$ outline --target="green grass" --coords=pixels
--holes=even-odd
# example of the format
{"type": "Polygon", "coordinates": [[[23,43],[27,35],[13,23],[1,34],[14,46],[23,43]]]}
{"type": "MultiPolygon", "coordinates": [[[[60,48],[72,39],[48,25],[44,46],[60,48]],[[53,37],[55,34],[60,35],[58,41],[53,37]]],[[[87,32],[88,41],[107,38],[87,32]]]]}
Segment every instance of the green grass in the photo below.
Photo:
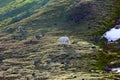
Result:
{"type": "MultiPolygon", "coordinates": [[[[112,2],[114,3],[114,7],[110,8],[112,9],[110,14],[112,15],[108,18],[105,18],[103,22],[102,20],[102,24],[98,25],[97,24],[97,28],[93,31],[93,36],[101,36],[102,35],[107,31],[113,27],[117,24],[120,23],[117,19],[118,19],[118,16],[120,16],[120,12],[119,14],[120,10],[120,4],[119,6],[120,2],[116,0],[112,2]],[[114,21],[116,22],[111,22],[114,21]]],[[[119,45],[119,40],[117,44],[111,44],[108,46],[108,50],[107,53],[103,51],[103,50],[98,53],[98,55],[97,60],[98,58],[96,65],[97,68],[102,70],[102,68],[103,70],[105,66],[109,66],[107,65],[112,63],[110,62],[113,62],[117,60],[119,61],[120,50],[118,49],[114,49],[113,50],[114,46],[119,45]]],[[[99,46],[101,46],[99,47],[103,49],[104,48],[104,44],[105,40],[103,40],[102,39],[101,44],[97,43],[94,43],[99,46]]]]}
{"type": "MultiPolygon", "coordinates": [[[[5,5],[0,8],[0,14],[1,12],[0,17],[1,17],[0,22],[1,26],[6,26],[19,21],[23,19],[28,17],[34,13],[38,12],[38,11],[47,5],[48,2],[49,4],[49,0],[44,1],[44,0],[41,1],[37,0],[32,1],[34,0],[22,0],[24,1],[20,0],[22,1],[12,1],[5,5]],[[7,20],[10,19],[11,19],[11,21],[7,20]],[[8,22],[10,23],[6,23],[6,21],[8,22]]],[[[53,2],[52,0],[50,1],[53,2]]]]}
{"type": "MultiPolygon", "coordinates": [[[[2,30],[0,40],[0,45],[2,45],[5,47],[5,51],[1,54],[6,56],[6,59],[3,61],[3,66],[7,67],[4,63],[9,64],[13,64],[8,67],[10,69],[6,72],[11,72],[11,67],[16,68],[17,68],[18,72],[19,76],[20,74],[21,79],[26,79],[26,76],[29,77],[32,79],[34,79],[31,74],[35,72],[37,77],[45,77],[45,75],[52,80],[56,79],[59,80],[63,80],[63,79],[67,80],[71,80],[82,79],[81,76],[86,78],[89,79],[93,80],[96,78],[100,78],[107,79],[104,77],[110,78],[110,77],[114,78],[115,77],[110,74],[100,74],[102,73],[104,68],[107,64],[108,63],[115,61],[115,57],[120,54],[114,53],[118,51],[119,50],[111,52],[111,50],[107,53],[102,50],[100,51],[97,49],[91,49],[91,47],[96,46],[91,42],[89,41],[91,37],[96,36],[102,35],[105,31],[112,27],[116,23],[111,23],[112,19],[115,18],[115,14],[114,16],[114,17],[105,18],[103,22],[101,23],[103,24],[98,24],[99,20],[103,20],[103,19],[99,17],[96,21],[96,25],[94,21],[92,25],[90,23],[93,21],[86,21],[82,23],[77,24],[72,21],[67,20],[67,16],[71,14],[76,5],[78,6],[77,0],[46,0],[45,1],[47,2],[44,2],[44,0],[24,0],[23,2],[18,1],[9,3],[7,5],[4,3],[0,6],[4,5],[3,4],[7,6],[1,7],[0,11],[5,11],[13,8],[16,4],[21,3],[15,7],[18,7],[12,11],[5,19],[5,20],[1,21],[1,24],[6,25],[1,27],[0,27],[2,30]],[[56,41],[60,36],[64,36],[65,35],[70,36],[71,42],[76,41],[78,41],[78,44],[73,44],[69,47],[64,48],[60,48],[58,43],[56,41]],[[27,34],[22,39],[20,36],[19,30],[16,28],[20,25],[25,26],[25,30],[27,34]],[[25,44],[25,42],[27,42],[32,41],[30,40],[36,41],[35,36],[37,34],[44,34],[44,35],[39,41],[38,39],[38,44],[25,44]],[[26,14],[25,10],[27,9],[30,11],[31,15],[21,18],[21,20],[17,22],[12,22],[12,18],[15,17],[20,17],[26,14]],[[35,59],[39,59],[41,64],[38,64],[40,68],[36,69],[34,65],[34,60],[37,60],[35,59]],[[47,64],[47,60],[48,61],[54,58],[58,58],[58,62],[54,63],[55,62],[50,62],[50,64],[47,64]],[[87,26],[93,26],[91,27],[95,26],[97,25],[96,29],[89,30],[87,26]],[[70,65],[61,64],[62,61],[67,61],[71,63],[70,65]],[[5,32],[10,28],[12,28],[15,30],[11,33],[5,32]],[[67,73],[75,73],[73,74],[77,76],[77,78],[74,78],[67,73]],[[70,56],[64,58],[62,54],[67,54],[70,56]],[[16,39],[17,40],[10,39],[13,37],[19,38],[21,39],[16,39]],[[74,55],[78,55],[76,56],[80,58],[74,58],[74,55]],[[26,74],[27,75],[23,77],[22,73],[26,74]],[[12,14],[15,12],[15,15],[12,14]],[[34,14],[34,10],[36,11],[34,14]],[[10,7],[12,8],[7,8],[10,7]],[[20,11],[21,13],[18,12],[20,11]]],[[[99,49],[103,48],[104,39],[101,44],[94,43],[101,47],[99,49]]],[[[13,72],[15,71],[13,68],[13,72]]],[[[112,14],[115,13],[114,11],[112,14]]]]}

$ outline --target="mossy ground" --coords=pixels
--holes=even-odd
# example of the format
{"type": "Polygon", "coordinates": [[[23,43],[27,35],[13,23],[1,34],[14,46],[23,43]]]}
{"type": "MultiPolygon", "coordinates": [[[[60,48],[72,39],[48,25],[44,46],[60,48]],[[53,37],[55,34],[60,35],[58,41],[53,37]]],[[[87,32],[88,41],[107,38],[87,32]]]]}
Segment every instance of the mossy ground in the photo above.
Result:
{"type": "MultiPolygon", "coordinates": [[[[74,80],[78,80],[82,79],[89,80],[112,80],[117,79],[119,80],[119,74],[113,73],[107,73],[103,71],[104,67],[108,64],[112,62],[114,63],[119,57],[119,53],[118,55],[119,50],[115,51],[110,51],[109,49],[108,53],[107,53],[103,51],[104,39],[100,44],[98,43],[94,43],[99,45],[100,47],[97,46],[92,42],[89,40],[94,36],[91,34],[93,30],[96,30],[96,32],[94,32],[95,36],[98,36],[105,32],[108,28],[110,26],[112,27],[114,23],[110,23],[111,19],[108,18],[103,21],[104,25],[102,27],[100,24],[97,26],[101,26],[96,29],[89,30],[89,26],[95,26],[97,22],[90,20],[90,22],[86,21],[79,24],[74,22],[75,21],[70,21],[66,19],[68,14],[67,14],[73,7],[77,3],[72,0],[68,1],[66,0],[62,0],[57,2],[51,3],[51,5],[47,5],[48,7],[44,8],[37,13],[21,21],[11,25],[7,26],[1,30],[0,39],[0,47],[5,49],[0,51],[1,56],[4,56],[4,60],[0,63],[0,73],[1,79],[6,80],[6,79],[13,80],[42,80],[74,80]],[[62,48],[58,42],[57,44],[57,39],[62,36],[66,35],[70,38],[71,42],[71,43],[75,41],[78,43],[72,44],[69,47],[62,48]],[[21,25],[26,28],[25,29],[25,35],[22,35],[17,28],[20,24],[21,25]],[[44,35],[38,41],[35,37],[35,36],[40,34],[44,35]],[[9,33],[6,29],[10,29],[8,28],[13,28],[13,31],[9,33]],[[35,66],[35,61],[38,61],[38,65],[35,66]],[[89,23],[93,22],[93,24],[92,25],[89,23]],[[31,44],[30,41],[34,41],[31,44]]],[[[97,19],[98,20],[102,18],[97,19]]]]}

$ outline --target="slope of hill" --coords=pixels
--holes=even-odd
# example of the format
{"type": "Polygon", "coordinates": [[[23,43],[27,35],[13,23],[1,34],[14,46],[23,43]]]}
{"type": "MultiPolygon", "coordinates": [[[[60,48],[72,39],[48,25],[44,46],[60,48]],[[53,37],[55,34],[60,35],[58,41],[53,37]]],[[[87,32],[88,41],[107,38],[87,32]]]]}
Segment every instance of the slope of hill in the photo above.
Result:
{"type": "Polygon", "coordinates": [[[47,3],[54,2],[54,0],[49,0],[51,1],[47,0],[39,0],[41,1],[37,0],[18,0],[20,1],[16,0],[12,1],[14,0],[9,1],[11,0],[4,0],[6,1],[1,1],[1,4],[0,13],[1,11],[0,15],[0,19],[1,27],[3,25],[7,25],[12,23],[17,22],[27,17],[28,17],[33,14],[37,12],[41,9],[47,5],[47,3]]]}
{"type": "MultiPolygon", "coordinates": [[[[101,30],[105,26],[100,27],[102,22],[107,24],[107,22],[111,17],[111,7],[113,4],[111,0],[18,0],[14,0],[16,1],[10,0],[3,0],[5,1],[0,0],[0,7],[1,5],[0,12],[1,28],[0,35],[0,72],[0,79],[5,80],[80,80],[84,79],[91,80],[103,80],[105,79],[110,80],[115,79],[119,79],[119,74],[109,73],[105,73],[103,70],[105,66],[106,66],[108,62],[116,61],[114,58],[117,56],[118,61],[119,55],[113,51],[113,53],[109,52],[107,53],[102,50],[97,46],[93,44],[90,40],[93,37],[92,32],[94,30],[98,30],[95,28],[98,28],[100,33],[97,33],[94,31],[95,35],[99,35],[105,32],[101,30]],[[69,46],[64,48],[60,47],[59,43],[57,43],[57,38],[66,35],[70,38],[72,44],[69,46]],[[20,26],[24,27],[22,31],[18,28],[20,26]],[[38,35],[40,39],[36,38],[38,35]]],[[[115,63],[117,62],[112,62],[115,63]]]]}

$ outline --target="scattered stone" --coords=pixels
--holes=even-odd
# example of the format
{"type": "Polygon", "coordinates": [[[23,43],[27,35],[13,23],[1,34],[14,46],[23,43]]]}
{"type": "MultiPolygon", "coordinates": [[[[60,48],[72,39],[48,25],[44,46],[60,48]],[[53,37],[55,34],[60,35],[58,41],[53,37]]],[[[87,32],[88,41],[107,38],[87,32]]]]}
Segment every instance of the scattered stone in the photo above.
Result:
{"type": "Polygon", "coordinates": [[[86,80],[84,78],[81,80],[86,80]]]}
{"type": "Polygon", "coordinates": [[[115,49],[120,49],[120,46],[114,46],[115,49]]]}
{"type": "Polygon", "coordinates": [[[93,46],[90,48],[95,49],[96,49],[96,46],[93,46]]]}
{"type": "Polygon", "coordinates": [[[40,42],[35,40],[32,40],[24,42],[24,44],[38,44],[40,42]]]}
{"type": "Polygon", "coordinates": [[[72,74],[73,75],[71,75],[67,78],[69,79],[77,78],[77,76],[72,74]]]}
{"type": "Polygon", "coordinates": [[[77,78],[77,76],[76,75],[72,75],[72,78],[77,78]]]}
{"type": "Polygon", "coordinates": [[[57,23],[54,23],[54,25],[57,25],[57,23]]]}
{"type": "Polygon", "coordinates": [[[26,80],[30,80],[29,77],[26,77],[26,80]]]}
{"type": "Polygon", "coordinates": [[[1,63],[4,59],[3,56],[0,56],[0,61],[1,63]]]}
{"type": "Polygon", "coordinates": [[[67,54],[62,54],[58,57],[61,59],[64,59],[70,56],[67,54]]]}
{"type": "Polygon", "coordinates": [[[46,64],[50,64],[50,61],[48,60],[47,59],[46,64]]]}
{"type": "Polygon", "coordinates": [[[95,37],[91,39],[89,40],[95,42],[99,42],[99,41],[101,37],[99,36],[97,37],[95,37]]]}
{"type": "Polygon", "coordinates": [[[5,50],[5,48],[4,47],[0,47],[0,52],[5,50]]]}
{"type": "Polygon", "coordinates": [[[14,35],[10,37],[12,38],[10,39],[15,40],[22,40],[24,38],[20,35],[14,35]]]}
{"type": "Polygon", "coordinates": [[[15,30],[15,28],[9,28],[5,31],[8,33],[13,33],[15,30]]]}
{"type": "Polygon", "coordinates": [[[19,38],[21,39],[25,39],[27,36],[27,30],[25,30],[23,26],[19,26],[18,28],[19,38]]]}
{"type": "Polygon", "coordinates": [[[18,29],[20,32],[24,32],[24,27],[22,26],[18,26],[18,29]]]}
{"type": "Polygon", "coordinates": [[[35,77],[36,77],[35,73],[33,71],[32,76],[35,77]]]}
{"type": "Polygon", "coordinates": [[[53,62],[57,62],[58,60],[58,58],[55,58],[55,57],[50,60],[53,62]]]}
{"type": "Polygon", "coordinates": [[[39,77],[37,78],[33,79],[35,80],[48,80],[48,78],[46,77],[39,77]]]}
{"type": "Polygon", "coordinates": [[[120,62],[116,62],[114,63],[112,65],[112,63],[108,66],[112,68],[119,67],[120,67],[120,62]]]}
{"type": "Polygon", "coordinates": [[[70,61],[65,61],[65,63],[69,65],[70,63],[70,61]]]}
{"type": "Polygon", "coordinates": [[[104,71],[109,72],[111,71],[111,67],[110,69],[107,65],[104,69],[104,71]]]}
{"type": "Polygon", "coordinates": [[[70,44],[77,44],[77,41],[74,41],[70,44]]]}
{"type": "Polygon", "coordinates": [[[10,67],[9,66],[1,65],[0,68],[0,70],[5,71],[7,71],[10,67]]]}
{"type": "Polygon", "coordinates": [[[115,29],[120,29],[120,23],[119,25],[115,25],[115,29]]]}
{"type": "Polygon", "coordinates": [[[91,29],[90,25],[88,28],[89,29],[91,29]]]}
{"type": "Polygon", "coordinates": [[[35,37],[37,40],[41,40],[39,39],[43,36],[41,35],[35,35],[35,37]]]}
{"type": "Polygon", "coordinates": [[[39,69],[40,65],[39,66],[40,62],[40,59],[39,61],[38,59],[34,61],[34,65],[36,69],[39,69]]]}
{"type": "Polygon", "coordinates": [[[3,77],[5,76],[1,77],[0,75],[0,80],[15,80],[19,77],[17,76],[13,76],[3,77]]]}
{"type": "Polygon", "coordinates": [[[63,62],[61,62],[61,64],[66,64],[63,62]]]}

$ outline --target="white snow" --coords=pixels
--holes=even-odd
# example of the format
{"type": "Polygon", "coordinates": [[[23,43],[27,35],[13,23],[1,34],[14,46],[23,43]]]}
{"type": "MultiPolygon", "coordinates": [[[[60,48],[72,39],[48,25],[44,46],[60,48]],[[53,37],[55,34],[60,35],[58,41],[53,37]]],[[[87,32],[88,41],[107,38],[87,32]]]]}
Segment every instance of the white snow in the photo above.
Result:
{"type": "Polygon", "coordinates": [[[120,28],[116,29],[115,27],[111,29],[105,33],[104,33],[102,37],[106,38],[108,41],[109,42],[113,41],[114,42],[119,39],[120,39],[120,28]]]}
{"type": "Polygon", "coordinates": [[[113,71],[120,72],[120,68],[112,68],[111,71],[113,71]]]}

